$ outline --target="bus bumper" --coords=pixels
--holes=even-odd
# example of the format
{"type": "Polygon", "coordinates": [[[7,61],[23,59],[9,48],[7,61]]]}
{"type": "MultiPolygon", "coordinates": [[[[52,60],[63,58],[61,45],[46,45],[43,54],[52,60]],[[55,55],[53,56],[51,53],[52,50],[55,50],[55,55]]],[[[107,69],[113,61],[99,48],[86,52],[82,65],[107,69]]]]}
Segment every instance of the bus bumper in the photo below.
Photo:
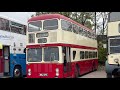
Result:
{"type": "Polygon", "coordinates": [[[106,61],[105,64],[105,69],[106,73],[111,74],[113,74],[115,72],[116,73],[120,72],[120,66],[112,64],[108,64],[108,61],[106,61]]]}

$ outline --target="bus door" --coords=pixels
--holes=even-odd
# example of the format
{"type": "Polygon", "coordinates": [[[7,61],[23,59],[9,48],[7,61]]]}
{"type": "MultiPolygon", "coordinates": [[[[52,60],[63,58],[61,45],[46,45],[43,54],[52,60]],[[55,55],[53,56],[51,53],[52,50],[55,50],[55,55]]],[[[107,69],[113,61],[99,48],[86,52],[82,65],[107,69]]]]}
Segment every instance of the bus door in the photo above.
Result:
{"type": "Polygon", "coordinates": [[[64,73],[64,77],[70,77],[71,75],[71,53],[70,55],[71,51],[70,47],[63,47],[62,54],[63,52],[63,63],[64,73]]]}
{"type": "Polygon", "coordinates": [[[0,73],[3,73],[3,68],[4,66],[3,63],[4,65],[3,60],[3,46],[4,45],[0,44],[0,73]]]}
{"type": "Polygon", "coordinates": [[[8,68],[10,68],[9,64],[10,60],[9,56],[10,58],[10,51],[8,50],[10,50],[9,46],[3,46],[3,52],[4,64],[4,74],[5,76],[9,75],[9,71],[10,69],[8,68]]]}

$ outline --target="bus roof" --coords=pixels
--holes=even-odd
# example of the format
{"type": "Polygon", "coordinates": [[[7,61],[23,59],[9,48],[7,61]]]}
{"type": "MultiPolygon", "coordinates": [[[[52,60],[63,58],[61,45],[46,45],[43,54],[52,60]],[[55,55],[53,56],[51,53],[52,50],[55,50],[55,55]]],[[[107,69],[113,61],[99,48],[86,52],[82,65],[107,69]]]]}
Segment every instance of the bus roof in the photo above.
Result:
{"type": "Polygon", "coordinates": [[[20,21],[6,16],[2,15],[0,15],[0,18],[6,19],[12,21],[16,22],[17,23],[24,24],[22,25],[27,25],[27,21],[26,23],[24,23],[20,21]]]}
{"type": "Polygon", "coordinates": [[[63,19],[69,21],[82,27],[88,30],[91,30],[92,32],[92,30],[88,28],[77,22],[67,17],[60,14],[43,14],[41,15],[32,17],[32,18],[28,20],[28,22],[40,20],[50,19],[54,18],[63,19]]]}

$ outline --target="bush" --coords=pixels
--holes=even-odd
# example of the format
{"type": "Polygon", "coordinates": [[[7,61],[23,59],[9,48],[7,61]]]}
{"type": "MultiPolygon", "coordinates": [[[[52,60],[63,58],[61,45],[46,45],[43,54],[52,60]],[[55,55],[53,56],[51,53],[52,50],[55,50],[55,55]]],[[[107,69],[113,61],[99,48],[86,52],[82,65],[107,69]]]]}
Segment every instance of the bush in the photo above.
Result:
{"type": "Polygon", "coordinates": [[[102,65],[104,65],[106,60],[107,60],[106,55],[107,57],[107,49],[102,47],[99,47],[98,50],[98,63],[102,65]]]}

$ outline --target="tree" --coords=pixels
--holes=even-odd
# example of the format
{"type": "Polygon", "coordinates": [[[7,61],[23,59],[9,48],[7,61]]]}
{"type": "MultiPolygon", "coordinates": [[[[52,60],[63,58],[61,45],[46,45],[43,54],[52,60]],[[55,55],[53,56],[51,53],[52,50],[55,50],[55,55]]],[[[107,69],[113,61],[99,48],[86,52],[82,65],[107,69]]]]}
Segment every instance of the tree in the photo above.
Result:
{"type": "Polygon", "coordinates": [[[72,17],[71,18],[76,21],[89,28],[92,29],[93,25],[92,21],[93,23],[93,12],[73,12],[72,17]]]}
{"type": "Polygon", "coordinates": [[[103,48],[103,44],[104,43],[100,42],[97,44],[99,45],[98,50],[98,62],[101,64],[105,64],[105,62],[107,58],[106,59],[107,53],[107,49],[105,48],[103,48]]]}
{"type": "Polygon", "coordinates": [[[100,35],[105,35],[107,33],[107,29],[108,17],[109,12],[97,12],[96,18],[96,22],[97,34],[100,35]]]}

